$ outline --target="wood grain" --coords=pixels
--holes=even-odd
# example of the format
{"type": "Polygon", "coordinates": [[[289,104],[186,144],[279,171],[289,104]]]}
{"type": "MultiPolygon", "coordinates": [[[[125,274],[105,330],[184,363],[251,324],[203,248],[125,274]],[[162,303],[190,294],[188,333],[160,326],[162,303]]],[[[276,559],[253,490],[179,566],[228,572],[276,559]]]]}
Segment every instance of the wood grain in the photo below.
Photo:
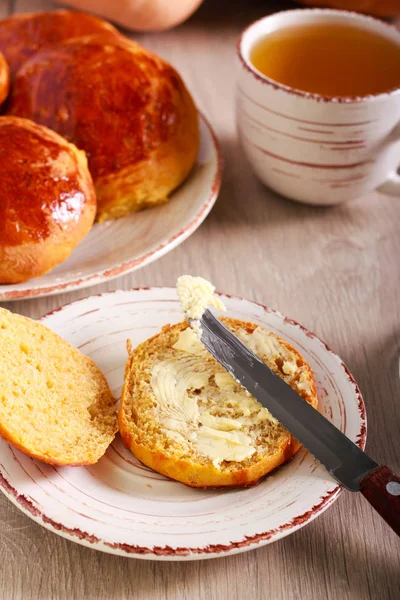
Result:
{"type": "MultiPolygon", "coordinates": [[[[144,285],[174,285],[178,275],[187,272],[201,275],[215,282],[218,289],[268,304],[301,322],[322,337],[345,360],[361,386],[367,406],[368,420],[368,451],[374,458],[399,472],[400,385],[399,376],[400,336],[400,202],[375,193],[345,205],[328,209],[313,208],[286,201],[260,184],[251,172],[237,142],[234,117],[235,39],[246,24],[275,8],[294,6],[289,2],[209,0],[186,24],[170,32],[135,36],[140,42],[164,56],[180,70],[201,108],[213,123],[221,140],[225,164],[223,187],[218,202],[208,219],[192,237],[173,252],[145,269],[93,289],[48,298],[7,304],[7,308],[35,318],[60,305],[92,293],[144,285]]],[[[336,504],[309,526],[275,544],[241,555],[194,563],[175,564],[129,560],[92,551],[62,539],[39,527],[18,511],[6,498],[0,497],[0,598],[6,600],[142,599],[163,600],[220,600],[237,599],[306,600],[327,598],[337,600],[394,599],[400,598],[400,541],[360,495],[343,493],[336,504]]],[[[52,8],[52,2],[45,0],[0,0],[0,16],[4,16],[13,8],[17,11],[52,8]]]]}

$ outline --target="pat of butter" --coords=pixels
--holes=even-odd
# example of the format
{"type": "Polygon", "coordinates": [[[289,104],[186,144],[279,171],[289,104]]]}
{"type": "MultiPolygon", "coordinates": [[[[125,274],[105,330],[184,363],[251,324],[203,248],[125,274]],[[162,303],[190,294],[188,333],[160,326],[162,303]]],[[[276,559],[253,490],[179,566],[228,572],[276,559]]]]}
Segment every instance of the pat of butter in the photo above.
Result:
{"type": "Polygon", "coordinates": [[[310,393],[311,389],[311,385],[310,382],[307,378],[307,374],[304,372],[302,372],[299,379],[298,386],[299,389],[306,392],[306,393],[310,393]]]}
{"type": "Polygon", "coordinates": [[[225,431],[240,430],[242,426],[240,419],[233,419],[224,417],[214,416],[208,412],[204,412],[201,416],[200,420],[201,424],[213,429],[221,431],[225,431]]]}
{"type": "MultiPolygon", "coordinates": [[[[197,422],[199,413],[197,402],[195,397],[190,396],[187,391],[191,389],[197,389],[208,384],[208,374],[195,372],[195,367],[194,360],[186,360],[182,361],[166,360],[155,365],[152,372],[151,383],[152,388],[157,401],[162,409],[164,424],[171,424],[170,418],[183,424],[197,422]]],[[[172,427],[167,427],[174,429],[175,423],[172,427]]]]}
{"type": "Polygon", "coordinates": [[[233,376],[227,372],[223,372],[219,373],[215,373],[215,380],[216,384],[221,390],[230,391],[234,391],[237,385],[237,383],[233,376]]]}
{"type": "Polygon", "coordinates": [[[212,460],[214,466],[218,468],[222,461],[233,461],[240,462],[252,456],[256,450],[253,445],[253,441],[249,436],[242,432],[238,431],[232,432],[221,431],[210,427],[205,426],[198,430],[197,439],[197,445],[200,452],[209,456],[212,460]]]}
{"type": "Polygon", "coordinates": [[[260,328],[256,328],[254,332],[250,333],[244,330],[240,330],[235,332],[238,338],[252,351],[260,357],[278,358],[281,353],[281,347],[279,341],[264,330],[260,328]]]}
{"type": "Polygon", "coordinates": [[[297,365],[291,362],[285,361],[283,364],[282,369],[285,374],[292,376],[298,371],[298,369],[297,365]]]}
{"type": "Polygon", "coordinates": [[[198,355],[206,352],[205,348],[196,335],[190,327],[180,332],[179,337],[177,341],[173,346],[173,348],[179,350],[184,351],[191,354],[198,355]]]}
{"type": "Polygon", "coordinates": [[[228,405],[234,408],[240,410],[244,416],[250,416],[254,410],[256,400],[243,388],[243,391],[237,392],[232,392],[227,394],[228,405]]]}
{"type": "Polygon", "coordinates": [[[177,292],[181,305],[183,311],[187,319],[195,322],[191,324],[196,332],[199,328],[199,320],[208,306],[213,306],[221,310],[226,310],[224,304],[218,297],[214,296],[215,288],[210,282],[201,277],[195,277],[188,275],[183,275],[177,279],[177,292]]]}
{"type": "Polygon", "coordinates": [[[278,420],[272,416],[272,415],[266,407],[262,407],[261,409],[254,419],[255,423],[259,423],[265,420],[267,420],[275,424],[278,424],[278,420]]]}

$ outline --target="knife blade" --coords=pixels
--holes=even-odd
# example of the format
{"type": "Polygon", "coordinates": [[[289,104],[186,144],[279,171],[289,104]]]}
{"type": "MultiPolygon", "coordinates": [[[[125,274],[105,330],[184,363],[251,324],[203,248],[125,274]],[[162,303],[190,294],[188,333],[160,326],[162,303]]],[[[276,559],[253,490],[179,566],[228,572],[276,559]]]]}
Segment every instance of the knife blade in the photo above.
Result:
{"type": "Polygon", "coordinates": [[[323,464],[336,480],[350,491],[361,491],[360,483],[366,475],[377,469],[379,465],[374,461],[320,413],[308,403],[266,365],[207,309],[200,320],[201,334],[201,341],[213,357],[246,389],[306,448],[323,464]]]}

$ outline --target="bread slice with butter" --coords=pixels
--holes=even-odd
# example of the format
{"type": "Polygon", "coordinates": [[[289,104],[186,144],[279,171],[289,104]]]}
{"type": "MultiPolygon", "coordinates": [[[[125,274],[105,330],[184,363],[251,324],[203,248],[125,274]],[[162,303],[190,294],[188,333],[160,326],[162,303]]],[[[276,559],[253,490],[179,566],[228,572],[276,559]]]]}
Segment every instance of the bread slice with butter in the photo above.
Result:
{"type": "MultiPolygon", "coordinates": [[[[265,475],[292,457],[301,446],[275,418],[228,373],[215,360],[207,351],[186,322],[164,327],[161,333],[141,344],[133,352],[128,344],[129,358],[127,364],[119,414],[120,432],[125,445],[143,463],[160,473],[193,487],[245,486],[255,484],[265,475]]],[[[311,368],[296,349],[279,337],[255,324],[227,318],[221,318],[225,325],[232,331],[274,371],[316,409],[318,403],[315,383],[311,368]]]]}
{"type": "Polygon", "coordinates": [[[83,465],[97,462],[112,441],[117,430],[117,418],[115,401],[105,378],[94,362],[41,323],[12,313],[0,307],[0,436],[26,454],[50,464],[65,465],[83,465]]]}

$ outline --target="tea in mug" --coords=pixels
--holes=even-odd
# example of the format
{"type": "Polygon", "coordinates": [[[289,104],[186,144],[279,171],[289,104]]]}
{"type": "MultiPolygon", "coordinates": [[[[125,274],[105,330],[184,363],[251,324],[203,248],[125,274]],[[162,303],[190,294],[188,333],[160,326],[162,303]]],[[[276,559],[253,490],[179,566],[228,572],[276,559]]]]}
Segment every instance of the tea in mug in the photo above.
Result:
{"type": "Polygon", "coordinates": [[[400,45],[373,31],[347,25],[327,24],[309,24],[282,28],[267,35],[256,43],[251,52],[250,59],[256,69],[269,78],[292,88],[331,97],[353,97],[379,94],[400,87],[400,45]]]}

